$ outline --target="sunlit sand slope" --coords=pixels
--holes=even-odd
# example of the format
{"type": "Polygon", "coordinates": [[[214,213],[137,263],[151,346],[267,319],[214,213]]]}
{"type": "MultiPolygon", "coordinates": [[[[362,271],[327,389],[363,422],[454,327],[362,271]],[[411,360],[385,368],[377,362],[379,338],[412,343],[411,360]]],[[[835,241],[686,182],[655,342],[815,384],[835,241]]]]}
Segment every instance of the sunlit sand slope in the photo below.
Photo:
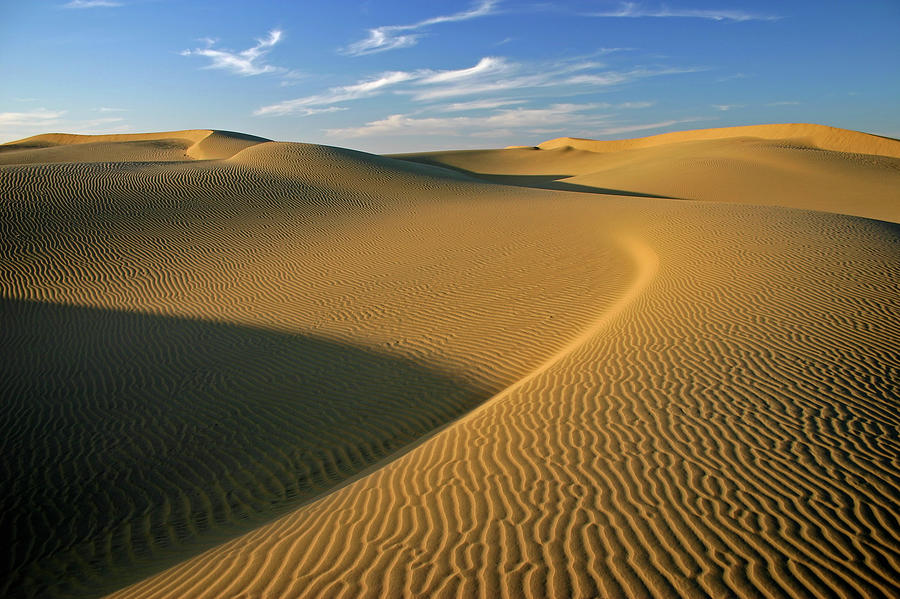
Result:
{"type": "Polygon", "coordinates": [[[33,164],[0,167],[0,263],[2,298],[0,403],[0,525],[11,549],[0,576],[3,596],[93,595],[118,588],[255,526],[332,487],[473,408],[567,344],[628,284],[632,269],[622,250],[590,221],[573,227],[566,210],[546,206],[541,196],[525,190],[471,183],[456,173],[350,151],[303,144],[260,143],[221,161],[33,164]]]}
{"type": "Polygon", "coordinates": [[[674,132],[641,138],[608,141],[566,137],[559,138],[541,143],[538,147],[545,149],[551,149],[561,147],[572,147],[597,152],[603,152],[652,147],[687,141],[712,140],[747,137],[777,141],[802,147],[809,147],[846,153],[874,154],[900,158],[900,141],[867,133],[808,123],[791,123],[718,128],[674,132]]]}
{"type": "Polygon", "coordinates": [[[471,414],[383,468],[275,522],[114,595],[118,597],[700,597],[895,596],[900,563],[898,397],[900,305],[899,227],[856,218],[783,209],[666,202],[554,193],[533,210],[566,209],[572,225],[595,223],[599,237],[614,229],[633,273],[615,301],[598,308],[579,336],[471,414]]]}
{"type": "Polygon", "coordinates": [[[230,157],[245,148],[268,140],[258,137],[235,132],[206,130],[188,130],[162,133],[93,135],[49,134],[39,135],[0,145],[0,164],[83,162],[167,161],[221,159],[230,157]]]}
{"type": "Polygon", "coordinates": [[[817,125],[769,125],[680,132],[629,140],[603,141],[563,138],[544,143],[537,147],[397,155],[406,160],[447,166],[494,182],[561,190],[766,205],[775,205],[833,212],[900,222],[900,141],[817,125]]]}
{"type": "Polygon", "coordinates": [[[10,550],[0,565],[0,595],[16,597],[346,597],[895,596],[900,569],[900,443],[897,439],[900,367],[900,225],[856,217],[860,200],[834,193],[834,214],[711,197],[714,202],[628,197],[652,192],[589,179],[643,167],[659,181],[681,173],[669,164],[687,155],[692,169],[712,155],[721,189],[746,184],[747,174],[791,170],[771,192],[800,179],[804,184],[774,203],[826,210],[816,196],[849,181],[880,194],[865,210],[882,210],[895,158],[756,138],[702,139],[605,153],[570,148],[452,153],[403,161],[335,148],[275,142],[206,130],[96,140],[50,135],[1,156],[79,146],[84,155],[38,155],[0,169],[0,530],[10,550]],[[569,194],[558,175],[587,179],[569,194]]]}

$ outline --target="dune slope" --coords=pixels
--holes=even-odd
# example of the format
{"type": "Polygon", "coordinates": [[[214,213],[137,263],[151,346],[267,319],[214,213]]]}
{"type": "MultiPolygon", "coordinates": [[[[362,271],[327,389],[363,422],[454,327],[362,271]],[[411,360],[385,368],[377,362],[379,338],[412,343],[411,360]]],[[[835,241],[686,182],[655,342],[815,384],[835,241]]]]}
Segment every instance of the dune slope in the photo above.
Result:
{"type": "Polygon", "coordinates": [[[516,597],[893,596],[900,567],[900,449],[897,438],[900,319],[900,224],[851,216],[859,203],[835,196],[834,213],[775,206],[637,197],[628,187],[590,194],[547,188],[561,174],[577,177],[632,168],[663,171],[680,155],[744,162],[737,175],[720,165],[722,188],[740,183],[746,169],[796,168],[808,191],[836,184],[817,179],[839,169],[868,186],[893,158],[792,147],[794,140],[704,139],[605,153],[570,148],[452,153],[404,161],[325,146],[264,142],[207,150],[219,158],[134,160],[131,145],[152,138],[107,140],[115,159],[0,165],[0,397],[0,527],[13,550],[0,569],[0,593],[8,596],[115,597],[516,597]]]}
{"type": "Polygon", "coordinates": [[[607,141],[561,138],[545,142],[534,148],[519,148],[396,155],[405,160],[450,167],[492,182],[549,189],[664,198],[792,207],[832,212],[900,222],[900,141],[818,125],[767,125],[678,132],[643,138],[607,141]]]}
{"type": "Polygon", "coordinates": [[[117,594],[113,597],[220,596],[335,597],[464,596],[533,597],[892,596],[900,561],[896,376],[900,371],[895,345],[900,333],[896,226],[865,220],[777,209],[623,200],[594,201],[558,198],[577,220],[615,221],[636,269],[628,287],[570,346],[462,420],[389,465],[286,517],[117,594]]]}
{"type": "Polygon", "coordinates": [[[263,138],[235,132],[208,130],[188,130],[162,133],[91,135],[57,134],[43,134],[0,145],[0,164],[150,161],[171,161],[221,159],[228,158],[249,146],[269,141],[263,138]]]}
{"type": "Polygon", "coordinates": [[[4,359],[0,368],[3,431],[16,431],[3,441],[2,526],[16,548],[2,575],[6,595],[91,595],[118,587],[257,524],[340,483],[475,406],[566,343],[627,280],[630,268],[613,242],[597,238],[591,223],[559,236],[569,219],[564,211],[534,213],[511,189],[471,183],[454,173],[345,150],[302,144],[260,143],[224,161],[20,164],[0,169],[4,359]]]}

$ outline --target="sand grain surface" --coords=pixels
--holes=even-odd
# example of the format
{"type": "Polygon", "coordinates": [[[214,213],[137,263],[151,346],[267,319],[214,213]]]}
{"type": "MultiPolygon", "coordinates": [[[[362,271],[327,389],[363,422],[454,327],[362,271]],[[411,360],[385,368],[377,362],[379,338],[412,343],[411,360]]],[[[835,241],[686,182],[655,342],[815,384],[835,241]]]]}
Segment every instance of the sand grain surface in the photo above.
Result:
{"type": "Polygon", "coordinates": [[[841,205],[839,183],[862,185],[873,209],[889,210],[894,157],[841,148],[794,147],[812,134],[801,128],[764,139],[695,137],[604,152],[576,147],[440,153],[395,159],[315,145],[278,143],[221,132],[181,132],[96,140],[41,135],[0,154],[0,167],[2,460],[0,526],[12,550],[1,570],[5,596],[220,597],[512,597],[895,596],[900,562],[898,403],[900,316],[900,227],[889,221],[858,218],[860,200],[841,205]],[[760,170],[781,169],[787,189],[775,202],[729,186],[760,170]],[[709,185],[710,201],[648,197],[672,195],[674,173],[683,192],[709,185]],[[551,185],[566,173],[591,193],[551,185]],[[632,190],[626,175],[644,168],[643,189],[632,190]],[[831,188],[827,206],[806,190],[831,188]]]}

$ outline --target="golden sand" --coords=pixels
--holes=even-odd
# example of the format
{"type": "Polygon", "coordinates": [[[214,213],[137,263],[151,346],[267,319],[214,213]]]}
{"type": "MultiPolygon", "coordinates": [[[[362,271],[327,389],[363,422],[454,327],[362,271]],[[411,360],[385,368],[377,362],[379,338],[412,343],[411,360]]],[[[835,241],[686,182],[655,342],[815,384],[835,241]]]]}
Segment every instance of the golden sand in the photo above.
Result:
{"type": "Polygon", "coordinates": [[[900,282],[897,142],[823,127],[778,125],[751,131],[688,132],[619,143],[570,141],[516,149],[407,155],[401,160],[322,146],[273,142],[226,132],[194,131],[122,136],[40,136],[0,147],[3,429],[1,517],[13,553],[0,578],[6,595],[153,597],[391,597],[892,596],[900,567],[900,479],[897,467],[900,282]]]}

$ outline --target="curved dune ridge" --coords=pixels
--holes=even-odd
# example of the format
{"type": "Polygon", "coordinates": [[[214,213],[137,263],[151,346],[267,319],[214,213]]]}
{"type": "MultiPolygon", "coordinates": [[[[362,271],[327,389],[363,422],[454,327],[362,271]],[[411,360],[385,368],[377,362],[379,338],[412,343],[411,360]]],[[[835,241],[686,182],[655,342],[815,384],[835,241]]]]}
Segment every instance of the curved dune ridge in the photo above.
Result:
{"type": "Polygon", "coordinates": [[[544,200],[503,188],[470,183],[453,173],[344,150],[301,144],[265,143],[225,160],[199,163],[78,163],[5,166],[0,172],[3,293],[2,360],[3,430],[18,432],[3,439],[2,529],[16,548],[1,575],[4,595],[93,595],[125,585],[176,560],[250,528],[340,483],[473,407],[558,349],[628,282],[629,267],[612,241],[596,238],[594,226],[570,227],[564,209],[536,212],[528,207],[544,200]]]}
{"type": "Polygon", "coordinates": [[[682,142],[746,137],[779,141],[783,143],[794,143],[801,147],[808,147],[846,153],[869,154],[900,158],[900,141],[893,139],[861,132],[808,123],[793,123],[743,126],[672,132],[648,137],[619,140],[596,140],[567,137],[558,138],[540,143],[537,147],[543,149],[552,149],[568,147],[596,152],[614,152],[629,149],[645,148],[682,142]]]}
{"type": "Polygon", "coordinates": [[[62,134],[58,133],[38,135],[0,145],[0,164],[13,164],[63,162],[100,162],[200,160],[225,159],[252,145],[270,141],[264,138],[235,132],[211,130],[186,130],[160,133],[91,135],[62,134]]]}
{"type": "Polygon", "coordinates": [[[723,596],[893,596],[899,558],[896,381],[900,365],[894,346],[899,333],[896,250],[900,229],[872,221],[759,208],[641,203],[639,210],[619,199],[603,206],[574,200],[565,203],[582,218],[614,217],[625,225],[637,271],[629,287],[571,347],[449,428],[389,465],[275,522],[117,594],[112,597],[227,596],[320,597],[435,596],[560,597],[723,596]],[[749,246],[741,231],[752,224],[760,233],[749,246]]]}
{"type": "Polygon", "coordinates": [[[832,212],[900,222],[900,141],[857,132],[816,125],[768,125],[676,132],[638,139],[603,141],[561,137],[532,148],[438,152],[396,155],[404,160],[444,166],[493,182],[549,189],[634,196],[782,206],[832,212]]]}
{"type": "MultiPolygon", "coordinates": [[[[755,169],[793,160],[799,190],[819,189],[825,170],[864,183],[891,168],[890,158],[794,147],[794,141],[704,140],[605,154],[610,178],[643,162],[654,179],[653,160],[628,153],[656,151],[663,164],[681,147],[690,171],[701,143],[722,173],[717,201],[669,201],[605,183],[596,164],[600,154],[578,149],[453,152],[392,158],[309,144],[260,142],[204,160],[137,160],[132,145],[155,139],[114,139],[122,160],[40,162],[0,166],[0,397],[0,527],[12,550],[0,569],[0,593],[6,596],[225,597],[390,597],[895,596],[900,569],[900,481],[897,438],[900,319],[900,225],[880,220],[761,204],[737,184],[734,203],[725,199],[735,160],[755,169]],[[599,178],[589,194],[552,185],[567,164],[599,178]]],[[[833,208],[853,214],[860,202],[834,194],[833,208]]]]}

